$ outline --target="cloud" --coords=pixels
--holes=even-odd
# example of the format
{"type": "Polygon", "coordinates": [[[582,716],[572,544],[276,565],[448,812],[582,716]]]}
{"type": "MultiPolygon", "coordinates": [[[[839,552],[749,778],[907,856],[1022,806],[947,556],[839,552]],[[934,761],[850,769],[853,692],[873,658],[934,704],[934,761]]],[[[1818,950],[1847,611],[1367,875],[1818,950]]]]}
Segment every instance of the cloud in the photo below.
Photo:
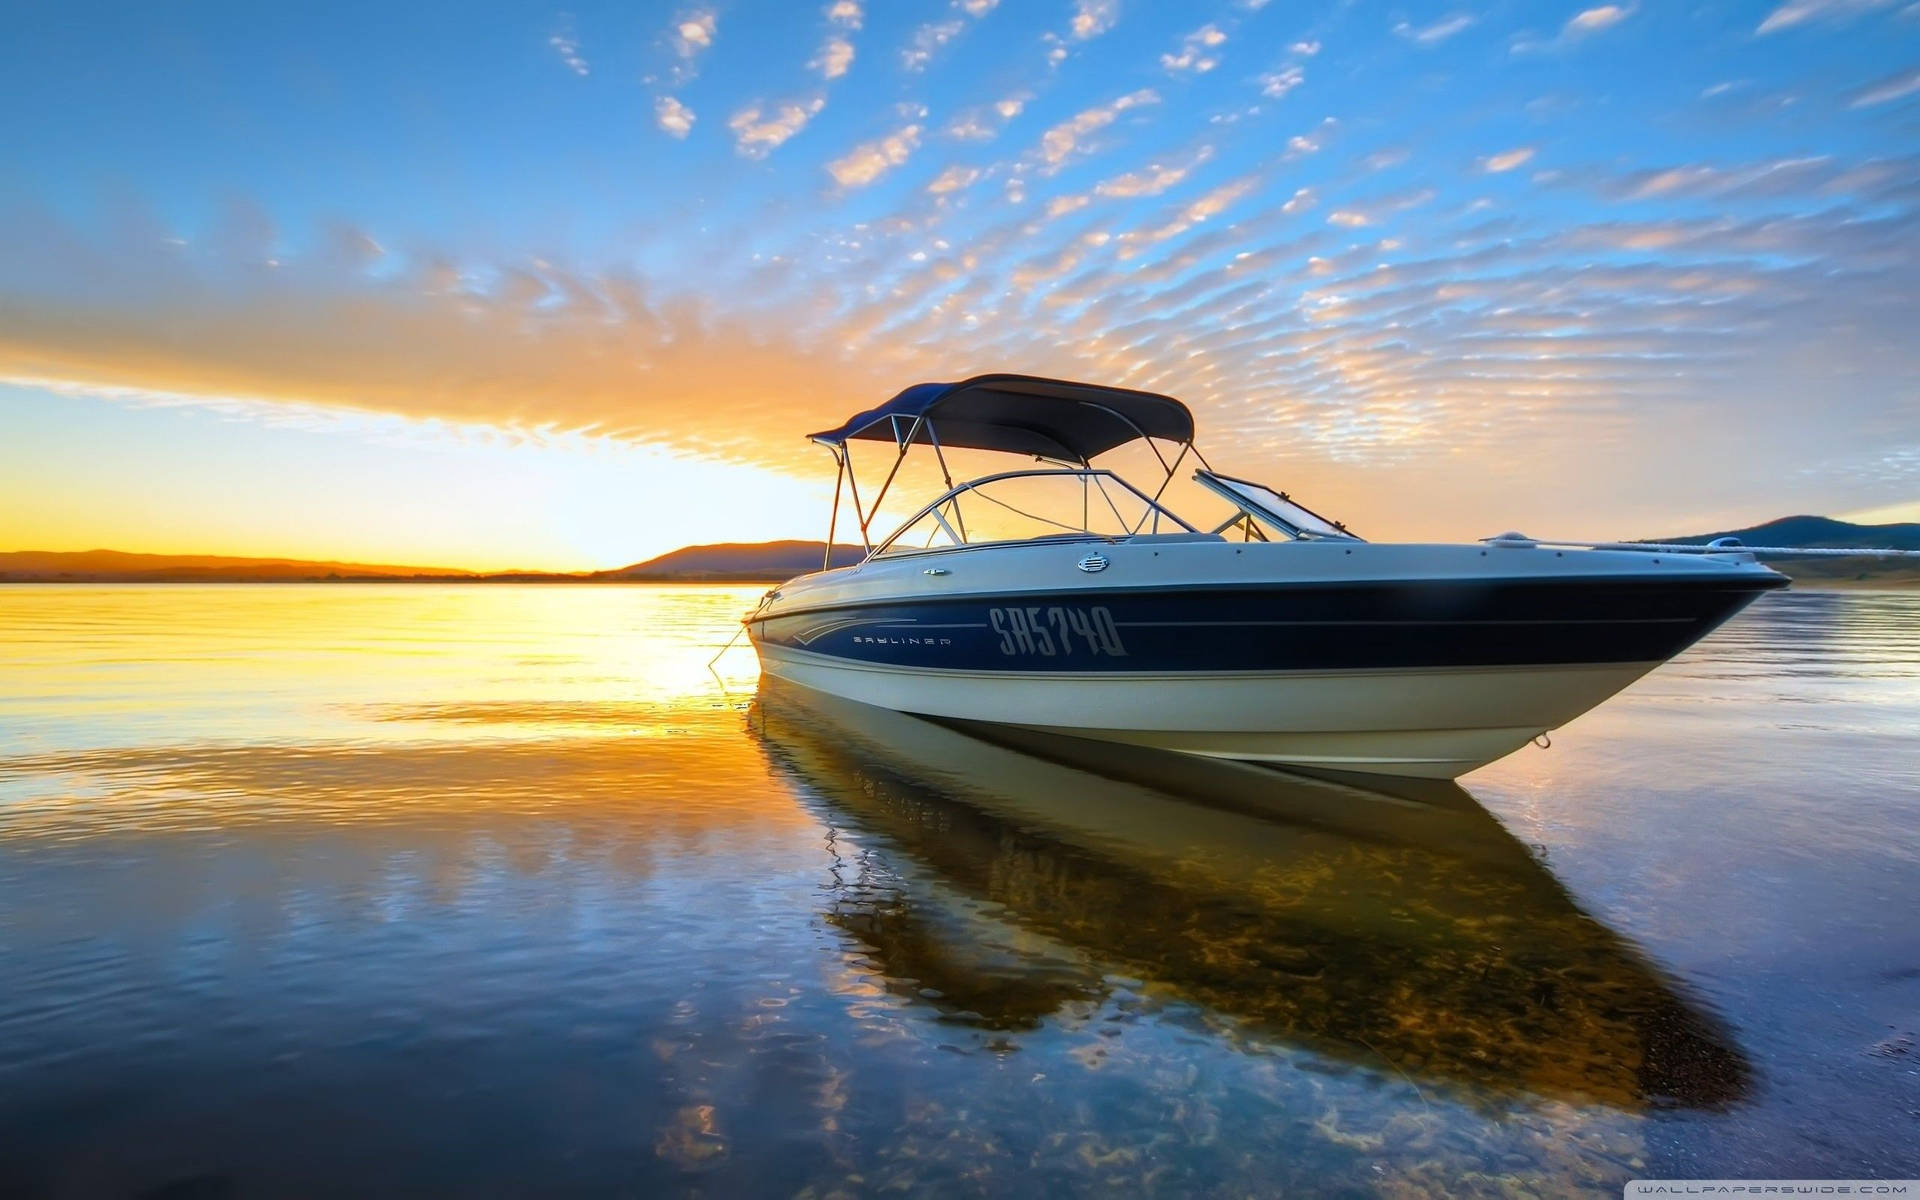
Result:
{"type": "Polygon", "coordinates": [[[1119,13],[1119,0],[1075,0],[1073,16],[1070,25],[1072,36],[1078,40],[1089,40],[1110,30],[1117,21],[1119,13]]]}
{"type": "Polygon", "coordinates": [[[1912,68],[1884,78],[1856,93],[1849,106],[1856,109],[1888,103],[1920,92],[1920,68],[1912,68]]]}
{"type": "Polygon", "coordinates": [[[1474,16],[1464,13],[1457,13],[1423,27],[1416,27],[1405,21],[1398,22],[1391,31],[1396,35],[1424,46],[1436,45],[1464,31],[1475,23],[1474,16]]]}
{"type": "Polygon", "coordinates": [[[1617,24],[1630,16],[1633,10],[1630,6],[1607,4],[1583,10],[1567,21],[1562,31],[1562,37],[1573,37],[1582,36],[1603,30],[1617,24]]]}
{"type": "Polygon", "coordinates": [[[1293,90],[1305,82],[1304,70],[1296,65],[1288,65],[1280,70],[1261,75],[1257,81],[1261,86],[1262,94],[1275,99],[1283,98],[1293,90]]]}
{"type": "Polygon", "coordinates": [[[945,129],[947,135],[956,139],[972,141],[989,141],[998,135],[1008,121],[1022,112],[1029,97],[1024,94],[1014,94],[993,103],[964,110],[953,119],[945,129]]]}
{"type": "Polygon", "coordinates": [[[556,53],[566,68],[578,76],[585,77],[590,73],[589,65],[580,54],[580,45],[570,19],[563,19],[561,26],[549,37],[548,44],[556,53]]]}
{"type": "Polygon", "coordinates": [[[1219,57],[1215,52],[1227,39],[1227,34],[1210,22],[1186,35],[1182,40],[1177,53],[1162,54],[1160,61],[1163,68],[1173,73],[1206,73],[1218,65],[1219,57]]]}
{"type": "Polygon", "coordinates": [[[689,10],[676,19],[672,29],[672,38],[675,51],[681,59],[690,61],[712,45],[717,31],[717,13],[711,8],[689,10]]]}
{"type": "Polygon", "coordinates": [[[1605,4],[1580,11],[1568,19],[1554,38],[1543,42],[1531,34],[1523,34],[1512,39],[1510,54],[1519,55],[1562,50],[1589,36],[1620,24],[1636,11],[1637,5],[1605,4]]]}
{"type": "Polygon", "coordinates": [[[864,11],[858,0],[835,0],[826,8],[826,17],[831,23],[850,30],[858,30],[863,27],[864,11]]]}
{"type": "Polygon", "coordinates": [[[665,294],[621,271],[579,276],[550,264],[458,262],[406,256],[375,274],[344,270],[321,255],[290,256],[272,273],[253,269],[250,251],[181,253],[158,244],[120,244],[71,229],[62,240],[72,264],[117,262],[118,282],[86,295],[26,297],[24,272],[60,268],[53,258],[19,253],[21,226],[7,222],[0,234],[0,377],[166,403],[196,402],[238,413],[361,412],[517,431],[595,434],[743,461],[813,465],[792,432],[844,407],[846,395],[882,393],[893,381],[810,350],[773,324],[723,314],[690,296],[665,294]]]}
{"type": "Polygon", "coordinates": [[[1530,161],[1536,155],[1536,147],[1519,147],[1483,158],[1479,163],[1481,170],[1490,173],[1503,173],[1514,169],[1530,161]]]}
{"type": "Polygon", "coordinates": [[[1142,89],[1122,96],[1108,104],[1087,109],[1051,127],[1042,135],[1038,151],[1045,173],[1052,174],[1080,151],[1086,136],[1110,125],[1123,113],[1133,108],[1160,103],[1159,94],[1151,89],[1142,89]]]}
{"type": "Polygon", "coordinates": [[[1293,43],[1289,47],[1289,53],[1301,57],[1312,57],[1318,54],[1322,48],[1322,43],[1317,40],[1305,40],[1293,43]]]}
{"type": "Polygon", "coordinates": [[[1120,257],[1124,259],[1134,257],[1147,245],[1165,242],[1220,215],[1233,205],[1259,188],[1261,181],[1257,176],[1245,176],[1214,188],[1189,204],[1181,206],[1161,224],[1147,231],[1135,231],[1122,235],[1120,257]]]}
{"type": "Polygon", "coordinates": [[[901,53],[903,69],[913,73],[924,70],[936,52],[966,29],[970,21],[976,21],[990,12],[997,6],[998,0],[952,0],[951,10],[954,15],[942,20],[928,22],[918,27],[901,53]]]}
{"type": "MultiPolygon", "coordinates": [[[[1849,97],[1885,119],[1908,81],[1895,60],[1851,75],[1837,104],[1806,105],[1769,154],[1733,159],[1711,129],[1674,125],[1664,141],[1696,152],[1559,161],[1634,110],[1577,109],[1553,142],[1558,188],[1496,188],[1485,171],[1533,172],[1543,140],[1382,173],[1396,155],[1365,107],[1346,113],[1359,145],[1238,88],[1268,119],[1217,150],[1174,139],[1211,132],[1204,110],[1147,109],[1160,95],[1103,93],[1032,122],[1010,156],[920,154],[936,126],[917,104],[837,142],[816,136],[781,155],[831,148],[827,191],[794,187],[724,196],[689,170],[604,261],[648,264],[658,277],[446,246],[419,247],[375,221],[321,237],[243,213],[223,229],[128,219],[83,229],[0,208],[0,376],[277,411],[310,404],[525,431],[587,430],[708,454],[787,464],[808,450],[790,434],[965,361],[1165,389],[1192,402],[1215,444],[1254,469],[1282,451],[1306,490],[1324,467],[1333,509],[1366,529],[1472,534],[1614,513],[1621,533],[1647,533],[1620,505],[1650,489],[1663,505],[1821,502],[1771,489],[1803,465],[1913,442],[1912,280],[1920,277],[1920,163],[1880,120],[1847,115],[1849,97]],[[1742,428],[1742,461],[1687,471],[1677,445],[1735,422],[1742,428]],[[1365,506],[1387,472],[1451,497],[1430,512],[1365,506]],[[1534,452],[1493,486],[1463,465],[1513,461],[1520,427],[1534,452]],[[1805,395],[1833,396],[1835,420],[1807,422],[1805,395]],[[1447,193],[1374,191],[1419,180],[1447,193]]],[[[952,117],[945,133],[983,140],[1022,114],[1025,93],[952,117]]],[[[745,126],[786,130],[780,105],[759,102],[745,126]]],[[[703,118],[736,138],[737,99],[703,118]]],[[[663,131],[671,103],[703,92],[653,98],[663,131]]],[[[1032,40],[1007,51],[1036,74],[1032,40]]],[[[1502,93],[1516,117],[1530,91],[1502,93]]],[[[791,101],[813,121],[809,90],[791,101]]],[[[1552,34],[1580,4],[1555,10],[1552,34]]],[[[824,22],[798,50],[839,28],[824,22]]]]}
{"type": "Polygon", "coordinates": [[[734,133],[737,153],[751,159],[762,159],[801,131],[824,107],[825,97],[817,95],[802,101],[786,101],[764,110],[758,102],[740,110],[729,119],[728,126],[734,133]]]}
{"type": "Polygon", "coordinates": [[[963,190],[982,178],[984,171],[980,168],[955,164],[948,167],[928,185],[927,191],[934,195],[942,195],[963,190]]]}
{"type": "Polygon", "coordinates": [[[1177,165],[1153,163],[1140,170],[1124,174],[1097,184],[1094,190],[1098,196],[1117,198],[1134,198],[1161,194],[1186,179],[1191,172],[1211,159],[1214,152],[1211,146],[1202,146],[1187,162],[1177,165]]]}
{"type": "Polygon", "coordinates": [[[882,138],[859,145],[847,155],[828,164],[827,170],[842,188],[864,187],[872,183],[889,170],[905,162],[919,144],[921,128],[918,124],[910,124],[882,138]]]}
{"type": "Polygon", "coordinates": [[[855,57],[855,50],[850,40],[840,35],[830,35],[808,65],[811,69],[818,70],[826,80],[836,79],[846,74],[855,57]]]}
{"type": "Polygon", "coordinates": [[[656,100],[655,107],[656,121],[659,128],[673,137],[683,139],[688,136],[695,121],[695,112],[673,96],[661,96],[656,100]]]}
{"type": "Polygon", "coordinates": [[[922,71],[930,61],[935,51],[957,36],[965,27],[965,22],[957,17],[941,22],[930,22],[918,28],[907,46],[901,53],[902,66],[909,71],[922,71]]]}
{"type": "Polygon", "coordinates": [[[1891,6],[1899,0],[1789,0],[1772,11],[1755,30],[1756,35],[1765,35],[1817,21],[1833,21],[1849,19],[1868,12],[1891,6]]]}

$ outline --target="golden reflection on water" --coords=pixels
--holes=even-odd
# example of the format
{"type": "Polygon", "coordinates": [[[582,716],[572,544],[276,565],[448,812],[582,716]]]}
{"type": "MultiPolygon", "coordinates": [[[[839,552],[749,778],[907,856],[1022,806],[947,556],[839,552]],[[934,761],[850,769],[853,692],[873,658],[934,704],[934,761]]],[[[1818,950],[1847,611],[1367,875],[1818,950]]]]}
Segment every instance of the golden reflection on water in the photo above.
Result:
{"type": "Polygon", "coordinates": [[[949,1020],[998,1029],[1031,1028],[1069,1004],[1098,1001],[1107,973],[1138,974],[1152,990],[1201,1004],[1298,1045],[1444,1084],[1636,1109],[1653,1104],[1721,1107],[1742,1097],[1750,1071],[1731,1039],[1637,951],[1583,912],[1534,857],[1458,786],[1408,784],[1397,794],[1232,764],[1211,763],[975,727],[963,730],[839,701],[764,679],[753,724],[772,756],[825,802],[828,820],[884,836],[952,889],[988,903],[1008,925],[1089,953],[1102,970],[1089,973],[946,935],[907,879],[868,858],[839,855],[830,921],[849,932],[898,987],[932,999],[949,1020]]]}
{"type": "MultiPolygon", "coordinates": [[[[107,1161],[123,1194],[206,1169],[258,1186],[351,1187],[355,1153],[417,1162],[418,1191],[489,1180],[816,1194],[914,1188],[1008,1193],[1329,1190],[1381,1195],[1608,1193],[1658,1163],[1665,1121],[1743,1123],[1766,1095],[1767,1069],[1692,986],[1574,899],[1533,841],[1602,846],[1613,828],[1673,827],[1672,847],[1638,845],[1628,866],[1640,887],[1681,889],[1739,793],[1744,845],[1812,855],[1881,841],[1883,862],[1914,852],[1857,793],[1754,792],[1740,765],[1761,761],[1789,779],[1792,731],[1810,721],[1857,753],[1863,778],[1911,788],[1884,750],[1920,706],[1920,642],[1900,603],[1765,608],[1726,633],[1746,658],[1704,649],[1652,678],[1553,754],[1510,760],[1461,787],[1341,782],[908,718],[754,681],[750,651],[706,669],[759,589],[337,586],[0,589],[0,1060],[0,1128],[31,1132],[38,1159],[0,1147],[0,1193],[13,1165],[107,1161]],[[349,1132],[333,1177],[295,1153],[317,1114],[368,1104],[402,1140],[349,1132]],[[1632,808],[1648,786],[1628,748],[1661,761],[1657,815],[1632,808]],[[474,1142],[490,1120],[516,1135],[474,1142]]],[[[1681,947],[1703,921],[1745,930],[1679,889],[1635,918],[1681,947]]]]}

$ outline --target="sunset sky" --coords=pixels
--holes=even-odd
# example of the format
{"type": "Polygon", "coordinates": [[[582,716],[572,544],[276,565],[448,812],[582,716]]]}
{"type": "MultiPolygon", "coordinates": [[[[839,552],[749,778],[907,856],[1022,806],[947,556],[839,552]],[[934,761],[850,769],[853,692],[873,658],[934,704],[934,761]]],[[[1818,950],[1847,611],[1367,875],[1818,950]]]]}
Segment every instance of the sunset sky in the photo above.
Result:
{"type": "Polygon", "coordinates": [[[1670,535],[1806,511],[1920,520],[1920,2],[1867,0],[1425,5],[1104,0],[831,0],[827,3],[170,5],[23,0],[0,25],[0,547],[288,555],[483,568],[604,568],[692,542],[821,535],[832,463],[802,438],[917,381],[1012,369],[1168,391],[1193,405],[1214,464],[1288,487],[1374,538],[1473,538],[1512,528],[1557,537],[1670,535]]]}

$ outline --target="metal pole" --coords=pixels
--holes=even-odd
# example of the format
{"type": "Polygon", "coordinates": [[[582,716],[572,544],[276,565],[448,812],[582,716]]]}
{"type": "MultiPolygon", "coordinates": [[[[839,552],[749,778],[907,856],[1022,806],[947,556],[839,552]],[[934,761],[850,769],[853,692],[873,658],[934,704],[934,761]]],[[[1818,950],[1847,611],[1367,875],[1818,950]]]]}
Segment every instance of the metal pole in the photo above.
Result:
{"type": "MultiPolygon", "coordinates": [[[[1172,466],[1168,468],[1166,476],[1152,498],[1152,514],[1154,518],[1154,532],[1157,533],[1158,517],[1158,503],[1166,488],[1171,483],[1180,464],[1188,452],[1193,449],[1192,442],[1184,443],[1179,455],[1175,459],[1172,466]]],[[[1140,524],[1145,524],[1148,515],[1144,513],[1140,524]]],[[[1138,525],[1133,532],[1138,532],[1138,525]]]]}
{"type": "Polygon", "coordinates": [[[830,517],[828,536],[823,554],[822,571],[831,569],[832,565],[831,559],[837,530],[837,516],[846,473],[846,463],[841,453],[837,449],[834,453],[838,467],[836,478],[836,485],[830,517]]]}
{"type": "Polygon", "coordinates": [[[849,491],[856,513],[856,519],[859,525],[864,549],[871,555],[872,545],[867,536],[868,520],[862,510],[862,505],[857,488],[857,474],[851,462],[851,448],[843,445],[842,449],[846,456],[846,478],[849,491]]]}
{"type": "MultiPolygon", "coordinates": [[[[926,426],[930,441],[934,449],[946,488],[951,492],[954,486],[944,456],[934,423],[928,419],[926,426]]],[[[959,526],[959,541],[964,544],[966,540],[966,527],[957,496],[952,501],[952,513],[959,526]]]]}
{"type": "Polygon", "coordinates": [[[866,517],[862,524],[863,541],[866,539],[867,527],[872,519],[878,515],[878,510],[905,457],[925,418],[924,414],[916,417],[905,439],[900,441],[898,454],[894,463],[876,496],[872,510],[866,517]]]}

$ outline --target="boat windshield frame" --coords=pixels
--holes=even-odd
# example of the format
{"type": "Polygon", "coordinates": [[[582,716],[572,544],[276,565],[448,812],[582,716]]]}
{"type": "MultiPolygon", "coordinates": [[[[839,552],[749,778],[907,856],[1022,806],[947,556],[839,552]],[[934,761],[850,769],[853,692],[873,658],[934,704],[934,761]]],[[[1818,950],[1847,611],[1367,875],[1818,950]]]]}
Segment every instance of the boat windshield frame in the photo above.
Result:
{"type": "MultiPolygon", "coordinates": [[[[893,557],[946,552],[988,546],[1018,545],[1024,542],[1065,542],[1093,540],[1113,544],[1137,535],[1152,517],[1165,517],[1185,533],[1198,534],[1202,531],[1108,468],[1076,467],[1033,468],[1001,472],[968,480],[954,486],[904,520],[897,529],[869,551],[868,561],[884,556],[893,557]],[[1009,479],[1033,477],[1073,477],[1085,480],[1112,481],[1141,501],[1146,508],[1131,532],[1123,535],[1105,534],[1086,528],[1076,530],[1063,528],[1061,533],[1028,538],[998,538],[978,541],[968,540],[963,523],[957,531],[938,512],[962,495],[992,483],[1009,479]],[[950,545],[892,550],[895,542],[931,513],[953,540],[950,545]]],[[[1112,509],[1112,499],[1102,493],[1112,509]]]]}
{"type": "MultiPolygon", "coordinates": [[[[1192,480],[1236,507],[1239,512],[1212,531],[1222,533],[1249,518],[1266,523],[1293,541],[1365,541],[1343,524],[1312,510],[1287,493],[1257,481],[1231,476],[1208,468],[1193,472],[1192,480]],[[1298,512],[1288,512],[1267,501],[1257,493],[1269,494],[1282,505],[1298,512]],[[1317,528],[1308,521],[1320,523],[1317,528]]],[[[1251,538],[1256,531],[1249,525],[1246,531],[1251,538]]]]}

